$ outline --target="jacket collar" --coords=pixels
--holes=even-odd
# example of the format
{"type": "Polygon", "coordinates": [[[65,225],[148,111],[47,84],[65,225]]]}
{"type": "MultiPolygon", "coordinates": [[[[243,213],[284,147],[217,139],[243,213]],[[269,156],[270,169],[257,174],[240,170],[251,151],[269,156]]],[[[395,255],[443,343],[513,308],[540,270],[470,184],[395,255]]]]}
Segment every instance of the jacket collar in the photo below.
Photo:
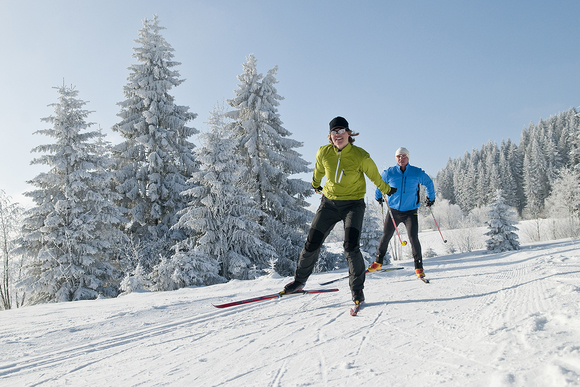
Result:
{"type": "Polygon", "coordinates": [[[335,152],[347,153],[352,149],[352,145],[350,142],[341,150],[339,150],[333,143],[332,145],[335,152]]]}
{"type": "Polygon", "coordinates": [[[410,165],[409,162],[406,166],[406,167],[405,171],[402,171],[400,165],[397,164],[395,165],[398,171],[403,174],[404,173],[405,173],[408,168],[409,170],[410,165]]]}

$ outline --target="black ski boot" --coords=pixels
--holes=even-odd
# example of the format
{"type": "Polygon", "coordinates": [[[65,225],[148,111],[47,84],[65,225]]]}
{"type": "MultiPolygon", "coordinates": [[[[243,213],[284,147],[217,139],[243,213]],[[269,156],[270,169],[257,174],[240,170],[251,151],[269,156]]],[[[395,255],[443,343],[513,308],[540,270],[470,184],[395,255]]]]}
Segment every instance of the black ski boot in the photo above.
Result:
{"type": "Polygon", "coordinates": [[[284,289],[284,293],[286,294],[290,294],[298,291],[303,289],[303,288],[305,284],[301,282],[295,280],[285,285],[284,289]]]}
{"type": "Polygon", "coordinates": [[[361,303],[365,300],[364,293],[362,289],[358,290],[352,290],[352,300],[356,303],[361,303]]]}

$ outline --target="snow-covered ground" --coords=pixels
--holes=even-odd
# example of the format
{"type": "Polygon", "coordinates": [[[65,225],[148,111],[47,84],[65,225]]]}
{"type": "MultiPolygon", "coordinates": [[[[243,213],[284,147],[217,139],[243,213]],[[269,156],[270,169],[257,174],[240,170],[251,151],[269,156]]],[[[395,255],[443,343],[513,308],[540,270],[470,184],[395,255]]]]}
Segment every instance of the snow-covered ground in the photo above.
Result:
{"type": "MultiPolygon", "coordinates": [[[[212,304],[277,292],[290,278],[264,277],[254,281],[235,281],[210,287],[186,288],[171,292],[135,293],[117,298],[42,305],[0,312],[0,386],[302,386],[580,386],[580,244],[569,240],[522,245],[521,251],[487,255],[482,251],[425,258],[425,267],[432,284],[425,284],[415,279],[411,261],[394,262],[405,270],[367,275],[365,291],[367,302],[357,317],[349,316],[350,294],[346,279],[335,284],[339,292],[317,295],[295,296],[225,309],[215,309],[212,304]]],[[[319,288],[319,283],[345,275],[345,271],[312,275],[307,288],[319,288]]]]}

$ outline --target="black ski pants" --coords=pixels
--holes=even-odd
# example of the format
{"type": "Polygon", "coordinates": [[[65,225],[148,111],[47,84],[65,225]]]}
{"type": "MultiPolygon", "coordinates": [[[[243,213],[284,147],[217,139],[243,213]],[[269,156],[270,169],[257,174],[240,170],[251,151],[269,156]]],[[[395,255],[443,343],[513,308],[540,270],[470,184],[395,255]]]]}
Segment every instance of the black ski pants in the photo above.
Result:
{"type": "MultiPolygon", "coordinates": [[[[412,250],[412,254],[414,259],[415,269],[423,269],[422,258],[422,252],[419,240],[418,233],[419,230],[417,209],[406,211],[399,211],[394,209],[390,209],[397,225],[404,223],[412,250]]],[[[396,230],[390,215],[388,212],[385,220],[383,234],[378,247],[376,257],[376,262],[382,263],[387,251],[388,245],[396,230]]]]}
{"type": "Polygon", "coordinates": [[[360,238],[366,206],[363,199],[357,200],[333,200],[323,197],[311,225],[308,237],[301,253],[295,273],[295,280],[304,284],[312,273],[319,256],[321,247],[326,238],[337,222],[344,221],[344,249],[349,268],[349,282],[351,290],[360,290],[364,288],[366,266],[360,248],[360,238]]]}

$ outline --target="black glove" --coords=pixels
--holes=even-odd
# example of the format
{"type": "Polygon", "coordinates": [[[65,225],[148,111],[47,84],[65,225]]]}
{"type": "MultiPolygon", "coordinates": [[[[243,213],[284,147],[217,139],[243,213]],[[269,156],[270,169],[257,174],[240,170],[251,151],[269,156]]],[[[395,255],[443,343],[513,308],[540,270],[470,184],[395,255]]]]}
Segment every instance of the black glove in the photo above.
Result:
{"type": "Polygon", "coordinates": [[[322,187],[320,186],[316,187],[318,188],[314,188],[315,192],[319,194],[322,194],[322,187]]]}
{"type": "Polygon", "coordinates": [[[428,197],[426,200],[426,205],[427,207],[431,207],[434,204],[435,200],[436,199],[430,200],[428,197]]]}
{"type": "Polygon", "coordinates": [[[398,190],[394,187],[390,187],[390,191],[386,194],[389,196],[390,196],[396,192],[398,190]]]}
{"type": "Polygon", "coordinates": [[[382,206],[384,201],[383,197],[382,196],[378,199],[376,199],[378,203],[382,206]]]}

